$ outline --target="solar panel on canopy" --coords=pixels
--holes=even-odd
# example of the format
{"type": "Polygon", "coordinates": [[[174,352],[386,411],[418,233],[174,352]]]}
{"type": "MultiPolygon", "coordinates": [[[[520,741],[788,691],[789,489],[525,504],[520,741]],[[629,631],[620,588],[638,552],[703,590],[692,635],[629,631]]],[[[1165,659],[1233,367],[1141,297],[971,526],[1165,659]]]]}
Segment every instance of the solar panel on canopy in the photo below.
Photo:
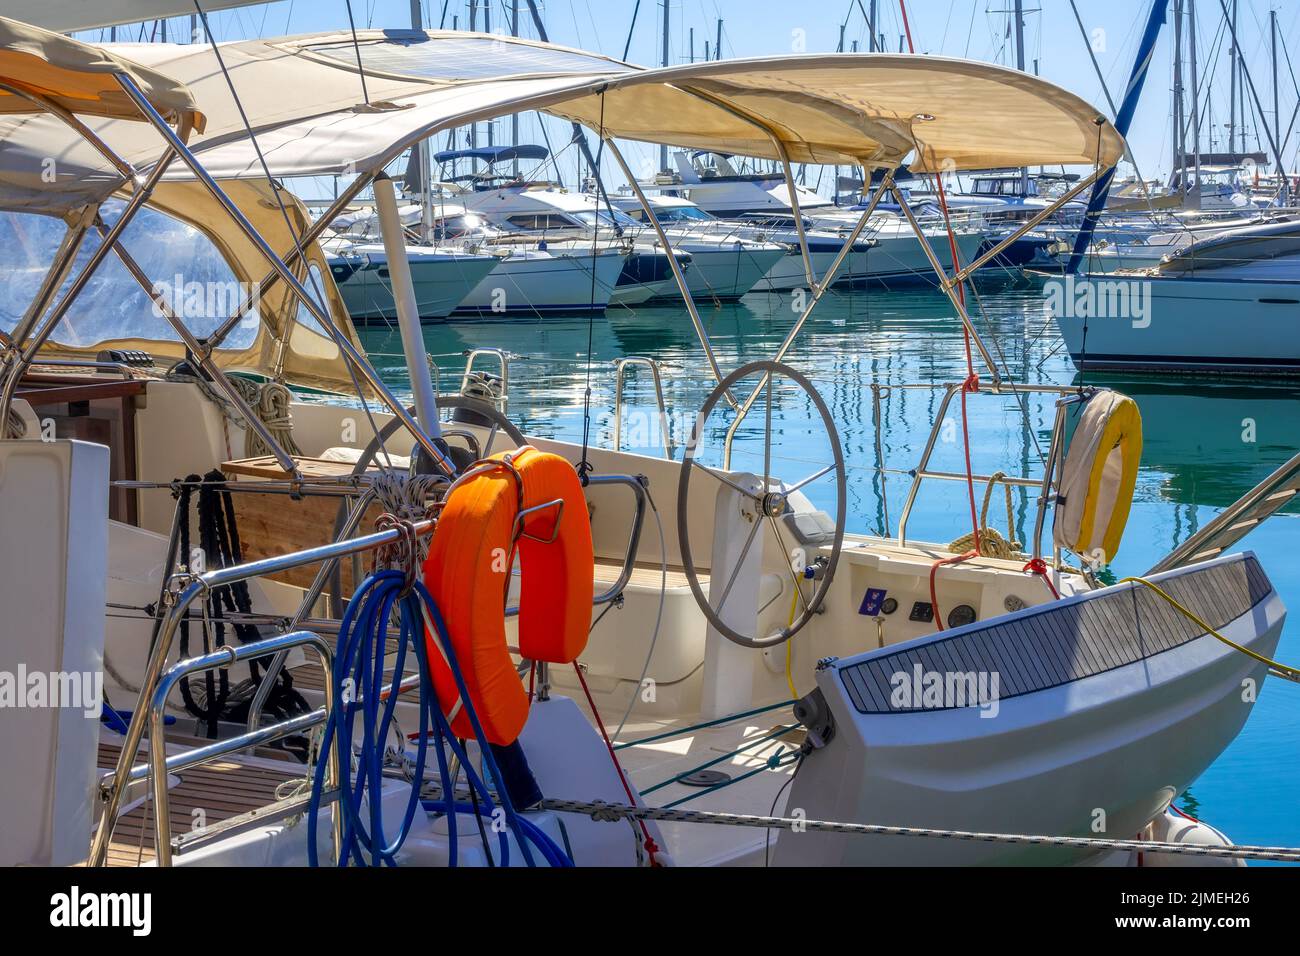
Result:
{"type": "Polygon", "coordinates": [[[362,41],[355,46],[350,42],[333,42],[305,46],[300,48],[354,69],[359,51],[362,68],[368,72],[435,80],[449,81],[591,73],[626,72],[631,68],[606,58],[568,50],[516,44],[481,36],[454,37],[440,36],[434,43],[425,35],[389,30],[383,38],[362,41]]]}

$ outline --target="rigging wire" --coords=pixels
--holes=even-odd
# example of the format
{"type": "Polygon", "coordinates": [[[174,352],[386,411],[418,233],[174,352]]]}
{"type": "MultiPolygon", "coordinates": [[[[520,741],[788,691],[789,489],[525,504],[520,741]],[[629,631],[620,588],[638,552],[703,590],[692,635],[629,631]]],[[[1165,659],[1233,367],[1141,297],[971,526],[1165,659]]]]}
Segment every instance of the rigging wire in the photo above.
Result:
{"type": "MultiPolygon", "coordinates": [[[[242,124],[257,157],[289,235],[292,239],[298,259],[303,265],[306,278],[316,299],[316,304],[328,313],[328,301],[315,273],[307,265],[309,261],[298,231],[294,226],[284,201],[280,188],[272,174],[227,67],[200,0],[192,1],[232,98],[238,110],[242,124]]],[[[387,460],[388,453],[380,428],[375,420],[351,361],[345,358],[343,362],[373,433],[380,438],[380,448],[387,460]]],[[[345,334],[329,322],[323,324],[328,335],[331,331],[340,339],[345,334]]],[[[296,316],[290,319],[290,325],[296,322],[296,316]]]]}
{"type": "MultiPolygon", "coordinates": [[[[587,344],[583,414],[583,434],[581,459],[576,469],[584,488],[589,484],[589,476],[593,468],[589,459],[592,387],[591,382],[594,334],[596,283],[599,231],[599,209],[592,224],[591,270],[590,297],[588,315],[587,344]]],[[[603,145],[605,133],[604,117],[605,113],[605,94],[603,88],[600,94],[599,123],[599,137],[603,145]]],[[[671,248],[666,253],[672,255],[671,248]]]]}

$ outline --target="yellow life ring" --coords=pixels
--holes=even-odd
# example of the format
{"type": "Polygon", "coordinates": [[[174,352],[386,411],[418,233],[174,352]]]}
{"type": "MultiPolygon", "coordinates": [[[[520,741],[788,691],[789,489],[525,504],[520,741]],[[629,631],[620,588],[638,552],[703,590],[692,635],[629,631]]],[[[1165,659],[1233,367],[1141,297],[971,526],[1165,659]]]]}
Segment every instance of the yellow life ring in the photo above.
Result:
{"type": "Polygon", "coordinates": [[[1117,552],[1130,511],[1142,449],[1141,415],[1137,405],[1131,398],[1109,389],[1100,389],[1087,400],[1062,465],[1052,533],[1055,544],[1076,553],[1091,563],[1101,564],[1111,561],[1117,552]]]}

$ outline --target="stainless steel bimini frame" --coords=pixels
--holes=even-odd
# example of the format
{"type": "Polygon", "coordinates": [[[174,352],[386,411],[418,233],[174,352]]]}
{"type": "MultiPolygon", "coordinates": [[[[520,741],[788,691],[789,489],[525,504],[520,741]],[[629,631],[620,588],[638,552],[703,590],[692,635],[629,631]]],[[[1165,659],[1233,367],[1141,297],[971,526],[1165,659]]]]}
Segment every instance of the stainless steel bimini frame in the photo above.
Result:
{"type": "MultiPolygon", "coordinates": [[[[304,307],[317,320],[349,363],[396,417],[400,419],[435,464],[448,476],[454,469],[431,437],[390,391],[367,360],[335,324],[327,309],[315,300],[282,257],[276,254],[185,145],[191,130],[187,122],[177,131],[161,116],[129,75],[115,72],[114,79],[164,141],[166,149],[145,178],[79,120],[55,104],[16,90],[43,110],[59,118],[94,146],[134,187],[117,221],[106,231],[99,225],[103,240],[38,331],[32,333],[71,266],[87,230],[98,215],[98,209],[88,210],[83,222],[70,229],[33,304],[6,344],[5,380],[0,395],[0,421],[6,416],[19,380],[108,253],[113,251],[148,292],[153,287],[120,243],[121,236],[175,160],[179,158],[271,265],[272,271],[249,299],[264,292],[277,280],[285,282],[304,307]]],[[[248,308],[247,299],[216,331],[206,344],[200,343],[169,308],[163,314],[248,423],[264,439],[282,468],[297,480],[302,478],[292,457],[280,446],[211,358],[212,353],[248,308]]],[[[322,233],[331,220],[325,215],[299,238],[289,259],[297,262],[304,248],[322,233]]],[[[351,200],[374,176],[363,173],[339,198],[335,205],[351,200]]]]}

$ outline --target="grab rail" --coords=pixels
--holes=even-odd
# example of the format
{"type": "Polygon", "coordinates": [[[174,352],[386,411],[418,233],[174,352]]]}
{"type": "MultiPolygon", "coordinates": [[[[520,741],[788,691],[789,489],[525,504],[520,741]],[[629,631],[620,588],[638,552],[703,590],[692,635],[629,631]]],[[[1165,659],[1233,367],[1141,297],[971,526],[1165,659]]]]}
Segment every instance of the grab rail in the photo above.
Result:
{"type": "Polygon", "coordinates": [[[623,396],[626,370],[628,366],[639,365],[650,369],[655,393],[665,457],[669,460],[675,460],[675,449],[666,408],[658,362],[650,358],[639,356],[630,356],[616,360],[614,428],[613,451],[621,451],[623,396]]]}
{"type": "MultiPolygon", "coordinates": [[[[635,507],[632,524],[622,566],[619,575],[606,591],[593,597],[593,607],[615,601],[625,589],[635,567],[648,496],[646,488],[647,479],[643,476],[621,475],[590,475],[587,480],[589,485],[623,485],[633,490],[635,507]]],[[[515,605],[505,608],[505,617],[516,617],[519,613],[519,607],[515,605]]]]}
{"type": "MultiPolygon", "coordinates": [[[[132,768],[132,760],[142,741],[156,689],[163,678],[164,666],[183,618],[193,602],[215,588],[335,558],[368,552],[402,539],[408,532],[399,526],[349,540],[339,541],[295,552],[210,571],[198,576],[177,575],[188,582],[179,592],[168,588],[165,593],[166,610],[148,658],[136,708],[122,744],[112,783],[105,797],[105,807],[88,856],[88,866],[103,866],[107,858],[108,847],[132,768]]],[[[410,526],[418,536],[432,531],[433,521],[424,520],[410,526]]],[[[259,643],[245,646],[257,648],[256,656],[265,656],[269,651],[259,643]]],[[[158,737],[161,746],[161,727],[151,735],[158,737]]],[[[342,825],[336,814],[335,826],[342,825]]],[[[155,791],[160,782],[154,780],[155,791]]]]}
{"type": "MultiPolygon", "coordinates": [[[[307,730],[328,720],[334,708],[332,651],[321,637],[310,631],[296,631],[236,647],[227,645],[207,654],[178,662],[163,675],[154,692],[149,709],[149,762],[142,768],[132,768],[126,779],[150,778],[154,810],[154,834],[157,866],[171,866],[170,810],[167,772],[209,762],[224,756],[307,730]],[[324,673],[324,706],[315,711],[168,758],[166,753],[165,708],[170,693],[181,679],[191,674],[231,666],[241,662],[300,646],[312,648],[324,673]]],[[[336,750],[332,747],[325,756],[327,762],[324,792],[331,797],[337,792],[339,779],[339,764],[336,750]]],[[[337,860],[341,844],[341,816],[334,813],[333,846],[337,860]]]]}
{"type": "MultiPolygon", "coordinates": [[[[1065,409],[1080,400],[1075,389],[1059,386],[1033,386],[1004,384],[986,390],[981,394],[1041,394],[1058,396],[1050,445],[1044,461],[1044,472],[1041,478],[1006,476],[999,479],[1008,485],[1039,488],[1034,528],[1032,558],[1039,559],[1042,555],[1042,538],[1048,506],[1052,503],[1055,474],[1063,452],[1065,409]]],[[[907,524],[923,480],[967,481],[965,474],[930,469],[929,465],[953,398],[963,390],[965,383],[953,383],[946,386],[917,386],[895,385],[888,388],[944,388],[944,393],[937,410],[919,462],[915,468],[905,472],[883,467],[883,461],[876,466],[879,473],[909,475],[913,478],[899,518],[898,542],[901,547],[907,545],[907,524]]],[[[873,415],[877,447],[880,448],[883,415],[873,415]]],[[[971,475],[971,480],[989,482],[991,476],[971,475]]],[[[1054,564],[1060,565],[1059,549],[1054,549],[1054,564]]]]}

